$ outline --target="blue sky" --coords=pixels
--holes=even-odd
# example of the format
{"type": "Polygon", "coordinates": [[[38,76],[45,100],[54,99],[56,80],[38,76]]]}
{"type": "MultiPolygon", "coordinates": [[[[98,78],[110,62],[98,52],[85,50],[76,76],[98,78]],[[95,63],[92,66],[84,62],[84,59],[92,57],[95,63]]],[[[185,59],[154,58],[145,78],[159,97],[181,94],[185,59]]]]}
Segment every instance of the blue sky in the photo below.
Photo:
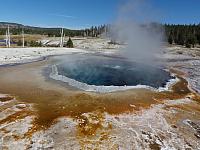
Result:
{"type": "MultiPolygon", "coordinates": [[[[4,21],[20,23],[27,25],[41,26],[46,27],[55,27],[60,26],[76,29],[88,27],[95,25],[104,24],[112,22],[117,15],[118,10],[125,0],[2,0],[0,10],[0,21],[4,21]]],[[[163,23],[185,24],[196,23],[200,23],[200,0],[146,0],[147,3],[150,4],[152,9],[155,10],[158,19],[157,20],[163,23]]]]}

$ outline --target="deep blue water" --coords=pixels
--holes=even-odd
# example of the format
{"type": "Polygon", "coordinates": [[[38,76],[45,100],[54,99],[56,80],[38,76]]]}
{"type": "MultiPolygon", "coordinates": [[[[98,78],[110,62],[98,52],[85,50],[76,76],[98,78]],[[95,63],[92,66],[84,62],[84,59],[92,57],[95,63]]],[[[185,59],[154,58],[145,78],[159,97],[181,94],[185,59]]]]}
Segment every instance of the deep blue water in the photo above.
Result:
{"type": "Polygon", "coordinates": [[[156,88],[163,87],[165,86],[167,81],[172,78],[169,73],[161,69],[147,65],[136,63],[126,61],[117,59],[102,59],[93,58],[89,59],[83,59],[76,61],[64,62],[58,65],[58,72],[59,74],[76,80],[80,82],[86,83],[90,85],[94,85],[101,86],[99,85],[112,86],[110,85],[118,86],[122,86],[126,85],[128,86],[143,85],[147,85],[156,88]]]}

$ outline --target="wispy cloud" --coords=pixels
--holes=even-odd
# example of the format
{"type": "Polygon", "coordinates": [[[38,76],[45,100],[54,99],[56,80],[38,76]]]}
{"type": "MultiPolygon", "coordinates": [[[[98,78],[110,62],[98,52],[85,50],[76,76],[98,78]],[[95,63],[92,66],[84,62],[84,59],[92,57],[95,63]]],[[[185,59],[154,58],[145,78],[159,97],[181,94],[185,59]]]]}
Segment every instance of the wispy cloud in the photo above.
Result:
{"type": "Polygon", "coordinates": [[[50,13],[47,15],[56,16],[54,17],[59,17],[71,19],[77,19],[77,17],[70,15],[61,14],[55,13],[50,13]]]}

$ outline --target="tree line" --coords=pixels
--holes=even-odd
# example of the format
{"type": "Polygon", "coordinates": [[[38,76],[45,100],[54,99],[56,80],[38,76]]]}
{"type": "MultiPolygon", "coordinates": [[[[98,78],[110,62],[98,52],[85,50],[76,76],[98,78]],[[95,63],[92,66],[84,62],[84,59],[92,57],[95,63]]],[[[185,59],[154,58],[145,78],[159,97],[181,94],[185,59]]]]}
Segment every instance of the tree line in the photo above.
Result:
{"type": "MultiPolygon", "coordinates": [[[[189,47],[195,47],[195,46],[200,44],[200,24],[196,25],[197,24],[189,25],[179,25],[167,24],[161,25],[157,24],[157,25],[163,27],[165,32],[166,38],[165,40],[170,44],[175,44],[184,46],[189,47]]],[[[64,29],[64,32],[65,36],[74,37],[74,36],[91,37],[98,37],[105,34],[110,34],[111,25],[101,25],[99,26],[93,26],[90,28],[83,29],[77,30],[64,29]]],[[[50,37],[60,37],[60,28],[42,28],[36,27],[23,26],[15,28],[11,28],[10,31],[13,35],[17,35],[21,34],[23,28],[25,34],[34,34],[47,35],[50,37]]],[[[7,28],[0,28],[0,35],[5,35],[6,29],[7,28]]]]}
{"type": "Polygon", "coordinates": [[[165,27],[165,31],[168,43],[171,44],[175,44],[185,46],[189,48],[191,47],[195,47],[196,45],[200,45],[200,24],[196,25],[195,24],[191,25],[173,25],[165,24],[164,27],[165,27]]]}
{"type": "MultiPolygon", "coordinates": [[[[58,28],[10,28],[10,33],[12,33],[12,35],[20,35],[22,33],[22,29],[23,30],[25,34],[32,34],[47,35],[50,37],[54,37],[52,36],[59,37],[60,35],[60,29],[58,28]]],[[[72,36],[70,37],[77,36],[82,36],[82,32],[84,31],[80,30],[76,30],[64,29],[64,32],[66,36],[72,36]]],[[[5,35],[7,28],[0,28],[0,35],[5,35]]]]}
{"type": "MultiPolygon", "coordinates": [[[[10,33],[12,33],[12,35],[20,35],[22,33],[22,29],[23,30],[25,34],[31,34],[48,35],[50,37],[60,37],[60,28],[48,28],[30,27],[26,27],[21,26],[21,27],[14,28],[10,28],[10,33]]],[[[90,28],[83,29],[77,30],[72,30],[64,28],[64,32],[65,36],[74,37],[74,36],[93,37],[97,37],[103,33],[106,32],[107,25],[102,25],[98,26],[93,26],[90,28]]],[[[0,28],[0,35],[5,35],[7,29],[5,26],[4,28],[0,28]]]]}

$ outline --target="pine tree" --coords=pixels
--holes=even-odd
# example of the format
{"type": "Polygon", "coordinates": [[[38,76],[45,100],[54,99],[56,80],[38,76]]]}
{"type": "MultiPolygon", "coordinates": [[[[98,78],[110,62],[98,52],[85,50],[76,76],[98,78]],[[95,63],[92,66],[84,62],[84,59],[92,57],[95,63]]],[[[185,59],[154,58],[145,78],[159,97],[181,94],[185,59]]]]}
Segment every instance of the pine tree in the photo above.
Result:
{"type": "Polygon", "coordinates": [[[24,43],[24,46],[28,46],[28,42],[26,40],[24,43]]]}
{"type": "Polygon", "coordinates": [[[169,24],[164,26],[167,37],[169,43],[173,43],[174,42],[175,44],[184,45],[188,47],[194,46],[199,43],[200,43],[200,25],[194,25],[196,24],[190,25],[169,25],[169,24]]]}
{"type": "MultiPolygon", "coordinates": [[[[197,39],[199,46],[200,44],[200,33],[198,34],[197,35],[197,39]]],[[[200,32],[200,31],[199,30],[199,32],[200,32]]]]}
{"type": "Polygon", "coordinates": [[[178,39],[177,44],[182,45],[184,45],[185,41],[184,42],[184,37],[182,33],[179,33],[178,35],[178,39]]]}
{"type": "Polygon", "coordinates": [[[38,47],[42,47],[42,43],[41,41],[38,43],[38,47]]]}
{"type": "Polygon", "coordinates": [[[187,39],[185,45],[187,48],[191,48],[191,43],[190,39],[187,39]]]}
{"type": "Polygon", "coordinates": [[[171,35],[168,37],[168,43],[171,44],[173,43],[173,39],[171,35]]]}
{"type": "Polygon", "coordinates": [[[22,46],[22,44],[23,44],[21,40],[18,40],[17,45],[18,46],[22,46]]]}
{"type": "Polygon", "coordinates": [[[66,46],[69,48],[73,48],[73,46],[74,48],[73,43],[70,37],[69,36],[69,40],[67,42],[66,46]]]}

